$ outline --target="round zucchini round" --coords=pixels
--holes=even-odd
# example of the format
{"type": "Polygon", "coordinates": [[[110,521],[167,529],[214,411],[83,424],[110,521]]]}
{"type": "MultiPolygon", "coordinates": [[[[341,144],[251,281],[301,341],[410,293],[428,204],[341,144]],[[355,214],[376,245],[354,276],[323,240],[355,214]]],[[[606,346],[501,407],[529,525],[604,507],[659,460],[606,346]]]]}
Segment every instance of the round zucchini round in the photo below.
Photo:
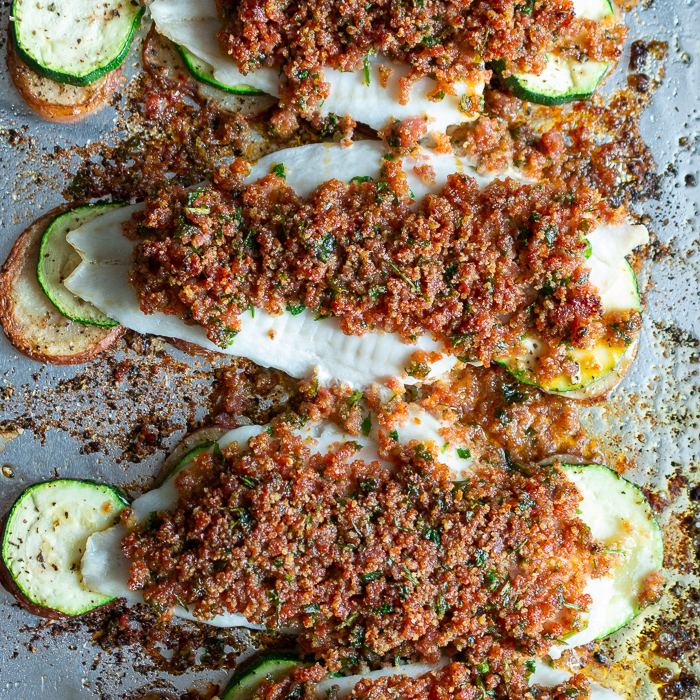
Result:
{"type": "Polygon", "coordinates": [[[30,612],[47,617],[76,616],[110,602],[113,598],[90,591],[83,585],[80,564],[88,537],[92,534],[110,527],[117,521],[120,513],[128,504],[125,494],[118,488],[86,480],[60,479],[34,485],[21,494],[7,515],[3,532],[1,552],[3,583],[30,612]]]}
{"type": "MultiPolygon", "coordinates": [[[[600,553],[613,558],[611,575],[595,577],[595,569],[586,590],[594,601],[588,612],[582,615],[584,623],[579,630],[571,633],[549,652],[553,658],[558,658],[563,651],[610,635],[625,626],[649,604],[649,592],[659,585],[664,556],[664,546],[662,532],[649,503],[641,488],[626,479],[613,469],[601,464],[569,464],[559,462],[565,474],[572,481],[583,498],[577,507],[581,519],[590,530],[594,538],[604,545],[600,553]]],[[[570,460],[566,456],[546,461],[570,460]]]]}
{"type": "Polygon", "coordinates": [[[21,353],[35,360],[59,365],[83,363],[91,360],[116,342],[125,330],[120,326],[105,328],[73,321],[61,313],[46,295],[39,283],[37,273],[41,244],[45,231],[56,218],[68,210],[66,204],[46,214],[30,225],[18,238],[0,272],[0,325],[11,344],[21,353]]]}
{"type": "Polygon", "coordinates": [[[134,0],[106,0],[98,5],[80,0],[53,0],[49,2],[39,3],[28,0],[14,0],[12,7],[11,35],[14,47],[21,60],[41,76],[59,83],[86,86],[119,67],[125,59],[145,8],[134,0]]]}
{"type": "Polygon", "coordinates": [[[194,77],[199,81],[226,92],[243,96],[250,95],[262,95],[266,93],[247,84],[228,85],[220,82],[215,79],[212,67],[210,65],[193,54],[184,46],[178,45],[177,48],[185,64],[194,77]]]}
{"type": "Polygon", "coordinates": [[[588,100],[592,97],[610,67],[610,63],[595,61],[581,62],[553,54],[547,56],[548,61],[547,66],[541,74],[511,73],[506,76],[506,62],[501,60],[492,63],[492,67],[498,74],[504,84],[511,94],[522,100],[546,106],[554,106],[572,102],[588,100]]]}
{"type": "Polygon", "coordinates": [[[39,254],[39,261],[37,267],[37,278],[46,295],[61,313],[69,319],[88,325],[107,327],[118,326],[118,322],[108,317],[92,304],[81,299],[70,292],[63,283],[82,261],[80,255],[66,240],[67,234],[99,216],[109,209],[124,206],[118,203],[77,207],[57,216],[47,228],[43,236],[39,254]]]}
{"type": "MultiPolygon", "coordinates": [[[[569,348],[570,357],[579,367],[578,376],[572,377],[562,374],[543,384],[537,381],[536,366],[538,358],[546,349],[545,344],[533,337],[525,337],[522,343],[524,351],[521,355],[497,360],[503,366],[521,382],[538,387],[548,393],[561,394],[571,398],[594,398],[606,394],[620,382],[635,359],[638,345],[637,338],[631,338],[629,344],[610,344],[606,339],[601,339],[591,348],[569,348]]],[[[624,261],[620,268],[620,276],[616,282],[600,299],[604,311],[633,309],[641,312],[641,298],[635,274],[628,262],[624,261]]]]}
{"type": "MultiPolygon", "coordinates": [[[[491,66],[511,93],[519,99],[546,106],[552,106],[590,99],[593,95],[610,68],[610,63],[590,60],[581,61],[552,53],[546,55],[547,65],[543,72],[538,75],[526,73],[508,72],[506,60],[492,61],[491,66]]],[[[574,0],[574,11],[577,17],[598,21],[615,13],[611,0],[574,0]]]]}

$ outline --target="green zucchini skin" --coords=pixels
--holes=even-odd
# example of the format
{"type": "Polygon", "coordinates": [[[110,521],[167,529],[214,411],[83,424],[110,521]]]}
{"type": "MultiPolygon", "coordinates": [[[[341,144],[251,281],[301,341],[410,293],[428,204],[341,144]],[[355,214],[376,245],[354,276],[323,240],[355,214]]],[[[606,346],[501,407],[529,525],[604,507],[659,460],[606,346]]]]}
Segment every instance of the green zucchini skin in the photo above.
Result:
{"type": "Polygon", "coordinates": [[[43,234],[37,267],[37,279],[45,294],[61,313],[69,319],[83,324],[104,327],[118,327],[118,322],[108,317],[91,304],[80,299],[71,293],[63,283],[67,271],[71,273],[80,262],[80,255],[64,240],[68,232],[95,218],[111,208],[124,206],[120,203],[109,203],[76,207],[56,217],[43,234]]]}
{"type": "Polygon", "coordinates": [[[0,578],[5,586],[28,611],[41,616],[55,618],[76,616],[111,602],[113,598],[89,591],[83,586],[79,567],[87,538],[94,532],[111,526],[129,502],[122,489],[90,480],[60,479],[33,485],[24,491],[15,502],[6,517],[2,530],[0,578]],[[73,498],[65,498],[69,492],[73,498]]]}
{"type": "MultiPolygon", "coordinates": [[[[597,630],[596,639],[602,639],[623,628],[643,611],[644,607],[639,601],[645,579],[650,573],[663,570],[664,544],[662,531],[649,502],[641,488],[614,470],[602,464],[580,464],[560,463],[565,474],[575,485],[584,498],[580,505],[582,519],[591,529],[593,536],[607,544],[614,542],[624,560],[615,567],[614,584],[605,602],[608,608],[604,626],[597,630]],[[596,495],[596,499],[591,498],[592,493],[596,495]]],[[[575,645],[582,643],[573,636],[571,640],[575,645]]]]}
{"type": "Polygon", "coordinates": [[[192,54],[183,46],[177,45],[178,51],[190,73],[194,76],[196,80],[228,93],[244,96],[264,95],[264,92],[248,85],[242,84],[233,86],[218,82],[213,76],[211,68],[192,54]]]}
{"type": "Polygon", "coordinates": [[[304,662],[298,655],[290,652],[282,652],[270,651],[261,654],[245,664],[242,668],[236,671],[227,684],[221,696],[221,700],[250,700],[260,683],[267,678],[277,680],[293,668],[301,664],[308,665],[308,662],[304,662]]]}
{"type": "Polygon", "coordinates": [[[554,92],[539,92],[527,87],[527,82],[520,74],[511,73],[508,77],[503,76],[506,71],[506,64],[504,60],[498,60],[491,64],[492,69],[498,74],[500,79],[511,94],[519,99],[544,106],[556,106],[574,102],[590,100],[596,91],[609,69],[609,64],[605,64],[605,69],[601,71],[593,82],[587,84],[586,88],[581,90],[567,91],[558,94],[554,92]]]}
{"type": "MultiPolygon", "coordinates": [[[[610,69],[610,64],[596,62],[590,75],[579,85],[574,84],[570,89],[562,90],[542,86],[538,89],[535,87],[541,76],[513,73],[507,76],[507,63],[503,59],[491,62],[491,68],[496,72],[503,83],[512,95],[522,100],[545,106],[555,106],[578,101],[584,101],[591,98],[610,69]]],[[[581,18],[597,21],[615,13],[611,0],[578,0],[579,7],[575,7],[576,15],[581,18]]],[[[582,71],[587,64],[576,62],[572,59],[564,62],[571,64],[578,63],[582,71]]]]}
{"type": "MultiPolygon", "coordinates": [[[[538,384],[533,373],[528,370],[519,369],[514,365],[514,358],[504,358],[496,361],[522,383],[539,388],[545,392],[577,399],[593,398],[607,394],[620,382],[636,357],[637,339],[635,338],[630,345],[623,349],[611,351],[604,341],[600,341],[598,345],[589,351],[574,350],[571,354],[580,355],[578,359],[585,359],[586,352],[602,360],[600,372],[587,373],[580,381],[574,382],[563,376],[557,377],[548,384],[538,384]]],[[[607,301],[615,304],[614,309],[619,307],[618,300],[624,300],[622,307],[642,311],[641,296],[636,275],[629,262],[625,261],[622,266],[621,289],[617,289],[618,296],[607,301]]],[[[606,298],[604,294],[602,307],[606,308],[606,298]]]]}
{"type": "Polygon", "coordinates": [[[28,4],[26,0],[13,0],[11,11],[11,15],[14,19],[10,24],[10,33],[14,48],[20,59],[40,76],[60,83],[83,87],[89,85],[110,72],[120,67],[129,52],[134,34],[139,25],[145,10],[145,6],[139,6],[132,1],[129,5],[129,10],[132,15],[130,26],[117,50],[110,55],[101,65],[91,66],[85,71],[78,70],[70,71],[48,66],[27,47],[23,43],[23,38],[21,34],[21,5],[28,4]]]}

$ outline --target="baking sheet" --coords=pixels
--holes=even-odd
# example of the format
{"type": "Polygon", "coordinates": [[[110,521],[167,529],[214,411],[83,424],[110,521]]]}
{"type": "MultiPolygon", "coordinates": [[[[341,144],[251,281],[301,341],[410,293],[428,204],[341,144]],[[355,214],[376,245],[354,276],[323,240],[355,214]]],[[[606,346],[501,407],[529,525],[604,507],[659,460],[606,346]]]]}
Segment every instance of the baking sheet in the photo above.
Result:
{"type": "MultiPolygon", "coordinates": [[[[588,410],[584,425],[599,436],[600,448],[613,464],[633,465],[627,474],[669,503],[660,517],[666,531],[670,589],[663,603],[601,646],[592,672],[630,698],[658,698],[651,676],[663,679],[662,666],[677,680],[666,686],[666,697],[694,697],[700,687],[691,680],[700,642],[700,630],[692,624],[683,626],[685,646],[663,637],[690,619],[697,622],[699,519],[689,498],[698,476],[700,420],[700,162],[700,10],[696,0],[652,1],[629,9],[630,41],[648,37],[668,43],[665,79],[642,118],[641,129],[662,173],[660,200],[639,205],[655,237],[653,269],[640,276],[647,306],[638,362],[608,405],[588,410]],[[653,652],[660,640],[678,648],[676,662],[661,658],[653,652]]],[[[42,366],[19,355],[0,335],[0,510],[2,514],[27,485],[56,475],[91,478],[128,485],[135,492],[148,484],[168,450],[207,410],[206,402],[214,378],[210,362],[188,358],[154,339],[90,368],[42,366]],[[134,451],[134,440],[147,415],[158,416],[158,433],[150,454],[134,451]],[[118,382],[114,371],[125,361],[126,378],[118,382]]],[[[128,658],[100,651],[83,628],[53,636],[52,626],[22,611],[5,591],[0,588],[0,698],[53,698],[136,697],[147,690],[181,690],[225,679],[227,672],[197,671],[175,676],[156,673],[148,657],[128,652],[128,658]]],[[[66,183],[53,157],[54,150],[97,141],[116,126],[116,111],[110,107],[79,125],[52,125],[35,118],[14,90],[4,70],[0,72],[0,252],[3,261],[19,233],[39,215],[62,201],[60,190],[66,183]]],[[[138,40],[126,64],[128,73],[137,68],[138,40]]],[[[10,2],[0,6],[0,26],[6,26],[10,2]]],[[[625,81],[625,60],[617,70],[617,81],[625,81]]]]}

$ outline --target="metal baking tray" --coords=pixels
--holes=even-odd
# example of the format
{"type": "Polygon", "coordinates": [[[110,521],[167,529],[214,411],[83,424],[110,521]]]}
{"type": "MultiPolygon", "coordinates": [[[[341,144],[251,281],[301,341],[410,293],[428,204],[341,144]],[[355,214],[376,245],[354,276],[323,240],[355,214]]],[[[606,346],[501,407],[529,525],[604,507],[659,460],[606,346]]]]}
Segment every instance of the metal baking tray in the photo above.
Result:
{"type": "MultiPolygon", "coordinates": [[[[700,498],[698,466],[700,457],[700,146],[700,6],[696,0],[647,0],[627,10],[631,41],[650,38],[668,43],[665,77],[641,121],[641,129],[659,167],[661,198],[641,204],[637,213],[645,216],[655,242],[640,279],[647,306],[638,362],[609,403],[587,409],[584,423],[611,463],[628,467],[627,475],[656,495],[666,536],[668,592],[662,603],[599,646],[592,673],[630,698],[656,698],[659,688],[651,679],[664,680],[664,698],[698,697],[700,682],[695,675],[700,645],[699,608],[700,507],[693,498],[700,498]]],[[[58,475],[91,478],[122,484],[136,492],[148,485],[167,451],[206,412],[216,367],[206,360],[188,358],[153,338],[90,366],[56,367],[38,364],[20,355],[0,336],[0,513],[4,511],[28,484],[58,475]],[[158,436],[149,454],[134,453],[133,440],[148,416],[157,416],[158,436]],[[120,362],[127,362],[126,380],[118,381],[114,373],[120,362]]],[[[175,692],[224,680],[228,671],[191,670],[177,676],[157,672],[149,656],[130,647],[109,654],[93,644],[90,629],[41,621],[20,609],[7,593],[0,588],[0,699],[134,698],[154,690],[175,692]]],[[[116,128],[116,112],[111,106],[78,125],[53,125],[35,118],[11,85],[5,70],[0,71],[0,257],[4,260],[18,234],[39,215],[62,201],[60,191],[68,182],[53,156],[55,150],[97,142],[116,128]]],[[[127,75],[138,69],[138,37],[126,64],[127,75]]],[[[233,634],[228,652],[237,653],[248,641],[233,634]]],[[[9,0],[0,4],[0,26],[8,26],[9,0]]],[[[625,80],[626,56],[617,70],[617,84],[625,80]]]]}

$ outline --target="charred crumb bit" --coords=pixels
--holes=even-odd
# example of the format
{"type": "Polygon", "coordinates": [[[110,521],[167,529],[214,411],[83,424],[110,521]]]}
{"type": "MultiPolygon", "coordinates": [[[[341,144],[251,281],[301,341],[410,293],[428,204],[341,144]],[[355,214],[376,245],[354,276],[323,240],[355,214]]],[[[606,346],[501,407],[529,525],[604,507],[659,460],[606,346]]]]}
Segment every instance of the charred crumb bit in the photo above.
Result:
{"type": "Polygon", "coordinates": [[[697,690],[700,686],[700,683],[695,675],[690,672],[683,671],[679,675],[668,682],[658,690],[660,697],[664,700],[690,700],[697,696],[697,690]]]}
{"type": "Polygon", "coordinates": [[[643,487],[643,492],[650,504],[653,510],[656,514],[660,514],[664,512],[664,510],[670,506],[672,501],[666,498],[658,492],[643,487]]]}
{"type": "Polygon", "coordinates": [[[9,128],[6,132],[7,141],[10,146],[14,146],[23,145],[26,143],[26,135],[14,128],[9,128]]]}
{"type": "Polygon", "coordinates": [[[628,76],[628,82],[631,87],[638,92],[643,93],[649,92],[649,86],[650,80],[648,76],[643,74],[639,74],[635,75],[628,76]]]}
{"type": "Polygon", "coordinates": [[[62,380],[57,383],[57,391],[64,392],[83,391],[94,384],[94,379],[86,374],[82,374],[67,380],[62,380]]]}
{"type": "Polygon", "coordinates": [[[178,425],[172,422],[168,419],[159,418],[154,416],[151,422],[140,425],[136,425],[132,431],[129,448],[125,451],[124,455],[127,461],[137,463],[153,453],[162,446],[163,440],[173,432],[178,429],[178,425]]]}
{"type": "Polygon", "coordinates": [[[600,650],[594,651],[593,657],[596,662],[602,665],[607,666],[610,664],[610,660],[604,652],[600,650]]]}
{"type": "Polygon", "coordinates": [[[684,474],[679,469],[669,478],[667,487],[669,495],[673,499],[677,498],[688,485],[688,477],[684,474]]]}
{"type": "Polygon", "coordinates": [[[637,40],[632,43],[630,47],[630,57],[628,67],[629,73],[642,73],[651,71],[653,62],[663,61],[666,57],[668,52],[668,43],[655,40],[637,40]]]}
{"type": "Polygon", "coordinates": [[[672,680],[673,676],[673,672],[670,668],[661,666],[661,667],[652,668],[649,672],[650,680],[655,683],[660,685],[665,684],[672,680]]]}
{"type": "Polygon", "coordinates": [[[121,383],[136,369],[132,362],[127,361],[119,363],[115,369],[114,374],[114,378],[116,382],[121,383]]]}
{"type": "Polygon", "coordinates": [[[686,331],[671,323],[665,323],[661,321],[655,321],[654,326],[659,330],[664,332],[670,339],[674,343],[679,346],[691,347],[692,348],[700,347],[700,340],[691,331],[686,331]]]}
{"type": "Polygon", "coordinates": [[[92,440],[82,445],[80,449],[80,454],[93,454],[99,452],[104,451],[105,447],[101,440],[92,440]]]}

